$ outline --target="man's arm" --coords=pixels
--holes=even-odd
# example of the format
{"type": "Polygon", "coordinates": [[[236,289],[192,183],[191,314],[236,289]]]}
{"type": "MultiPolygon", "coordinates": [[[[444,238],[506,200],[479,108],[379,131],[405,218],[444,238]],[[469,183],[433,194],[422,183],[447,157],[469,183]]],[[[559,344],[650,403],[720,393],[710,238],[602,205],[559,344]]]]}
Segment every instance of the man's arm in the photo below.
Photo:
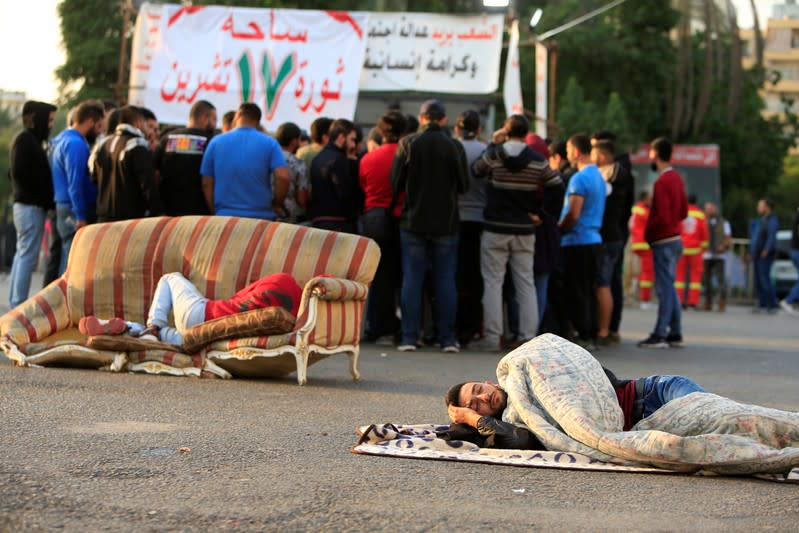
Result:
{"type": "Polygon", "coordinates": [[[471,168],[472,174],[477,178],[487,177],[491,171],[491,166],[489,163],[489,159],[494,150],[494,144],[488,146],[481,155],[472,163],[471,168]]]}
{"type": "Polygon", "coordinates": [[[767,218],[766,223],[767,224],[766,231],[767,238],[761,253],[761,257],[766,257],[776,249],[776,235],[779,228],[779,222],[776,216],[772,214],[767,218]]]}
{"type": "Polygon", "coordinates": [[[214,214],[214,177],[204,175],[202,178],[202,192],[209,210],[209,214],[214,214]]]}
{"type": "Polygon", "coordinates": [[[287,195],[291,178],[287,166],[282,166],[274,169],[274,178],[275,189],[273,192],[273,204],[282,208],[282,207],[287,195]]]}
{"type": "Polygon", "coordinates": [[[134,172],[136,173],[143,196],[146,200],[149,216],[157,216],[162,214],[163,210],[160,199],[160,192],[155,179],[155,173],[152,154],[148,148],[142,146],[134,149],[137,153],[134,159],[135,163],[135,167],[134,172]]]}
{"type": "Polygon", "coordinates": [[[534,435],[528,429],[504,422],[490,416],[482,416],[471,409],[458,407],[450,405],[447,412],[454,424],[465,424],[475,428],[485,440],[483,446],[491,448],[518,449],[535,449],[542,450],[546,449],[534,435]]]}
{"type": "Polygon", "coordinates": [[[573,227],[577,222],[580,216],[584,202],[584,196],[576,194],[571,194],[568,199],[569,210],[566,214],[560,221],[558,225],[561,231],[567,230],[573,227]]]}
{"type": "Polygon", "coordinates": [[[469,180],[467,166],[466,154],[462,144],[457,141],[453,141],[456,147],[457,159],[457,166],[454,170],[456,179],[457,193],[462,194],[468,191],[469,185],[469,180]]]}
{"type": "Polygon", "coordinates": [[[403,142],[404,139],[399,142],[397,150],[393,161],[390,179],[392,187],[395,193],[404,192],[405,189],[407,168],[407,157],[406,152],[407,142],[403,142]]]}
{"type": "Polygon", "coordinates": [[[91,179],[88,175],[88,162],[89,152],[88,147],[81,146],[77,145],[66,150],[65,157],[65,168],[67,176],[68,190],[70,201],[75,218],[75,225],[78,230],[87,224],[87,206],[88,202],[85,196],[85,191],[84,184],[91,179]]]}

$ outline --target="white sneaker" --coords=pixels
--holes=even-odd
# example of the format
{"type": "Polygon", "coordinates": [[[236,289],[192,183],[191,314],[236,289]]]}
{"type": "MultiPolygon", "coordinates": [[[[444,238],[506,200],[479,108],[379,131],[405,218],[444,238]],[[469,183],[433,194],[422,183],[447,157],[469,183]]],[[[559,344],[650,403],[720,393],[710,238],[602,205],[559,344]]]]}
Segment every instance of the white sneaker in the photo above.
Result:
{"type": "Polygon", "coordinates": [[[780,307],[787,313],[791,315],[797,314],[793,307],[792,304],[789,303],[785,300],[781,300],[779,303],[780,307]]]}
{"type": "Polygon", "coordinates": [[[416,351],[417,348],[415,344],[405,344],[403,345],[399,345],[397,346],[397,350],[401,352],[411,352],[416,351]]]}

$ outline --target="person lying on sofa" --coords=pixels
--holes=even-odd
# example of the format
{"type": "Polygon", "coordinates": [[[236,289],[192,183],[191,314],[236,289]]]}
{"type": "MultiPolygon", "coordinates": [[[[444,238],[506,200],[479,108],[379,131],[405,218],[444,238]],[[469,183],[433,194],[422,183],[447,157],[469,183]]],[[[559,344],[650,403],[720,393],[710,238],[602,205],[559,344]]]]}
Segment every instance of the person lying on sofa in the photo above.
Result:
{"type": "Polygon", "coordinates": [[[117,317],[105,320],[92,316],[83,317],[79,322],[79,329],[83,334],[91,336],[102,335],[119,335],[127,332],[145,339],[158,340],[179,346],[183,344],[183,334],[194,326],[213,319],[266,307],[283,307],[296,318],[303,290],[290,274],[282,273],[270,274],[248,285],[227,299],[212,300],[207,298],[187,279],[179,272],[165,274],[159,279],[145,325],[125,321],[117,317]],[[169,326],[168,318],[171,311],[174,315],[175,327],[169,326]]]}
{"type": "MultiPolygon", "coordinates": [[[[546,450],[543,445],[529,429],[502,421],[502,414],[507,404],[507,393],[496,384],[490,381],[481,382],[471,381],[452,386],[446,394],[445,399],[449,416],[453,423],[448,430],[440,433],[439,437],[449,440],[463,440],[489,448],[546,450]]],[[[624,431],[629,430],[640,420],[649,416],[671,400],[696,392],[706,392],[702,387],[687,377],[668,375],[655,375],[634,380],[619,380],[612,371],[602,367],[614,388],[624,415],[624,431]]]]}

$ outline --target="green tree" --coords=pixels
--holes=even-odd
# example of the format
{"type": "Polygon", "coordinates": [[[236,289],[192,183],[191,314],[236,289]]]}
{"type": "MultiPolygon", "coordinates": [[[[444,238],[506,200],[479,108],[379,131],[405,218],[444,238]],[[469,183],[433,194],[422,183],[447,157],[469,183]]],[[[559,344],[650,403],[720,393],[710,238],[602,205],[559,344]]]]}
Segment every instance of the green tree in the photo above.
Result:
{"type": "Polygon", "coordinates": [[[620,96],[617,92],[612,92],[609,97],[602,122],[601,127],[616,133],[617,137],[617,145],[620,150],[629,150],[634,148],[638,140],[631,128],[626,108],[620,96]]]}
{"type": "Polygon", "coordinates": [[[585,93],[575,77],[570,77],[559,101],[558,114],[558,136],[564,138],[576,133],[591,133],[601,121],[600,114],[596,104],[586,99],[585,93]]]}
{"type": "Polygon", "coordinates": [[[798,207],[799,209],[799,156],[795,155],[790,155],[785,158],[783,166],[783,171],[777,181],[769,188],[767,196],[775,201],[775,210],[781,222],[782,226],[786,227],[793,222],[798,207]]]}
{"type": "Polygon", "coordinates": [[[119,61],[120,39],[122,31],[122,14],[119,2],[103,0],[63,0],[58,6],[58,11],[61,21],[62,38],[65,52],[65,63],[55,71],[60,83],[61,102],[72,103],[89,98],[111,98],[117,77],[119,61]]]}

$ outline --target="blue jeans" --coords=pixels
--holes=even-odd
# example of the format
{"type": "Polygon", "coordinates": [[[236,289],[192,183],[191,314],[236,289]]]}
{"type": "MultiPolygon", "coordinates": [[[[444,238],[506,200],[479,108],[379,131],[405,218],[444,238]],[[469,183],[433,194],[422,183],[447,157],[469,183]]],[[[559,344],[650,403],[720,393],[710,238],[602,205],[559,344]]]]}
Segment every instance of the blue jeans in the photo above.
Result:
{"type": "MultiPolygon", "coordinates": [[[[786,302],[793,304],[799,302],[799,281],[797,281],[786,298],[786,302]]],[[[799,273],[799,250],[793,248],[790,252],[790,256],[798,273],[799,273]]]]}
{"type": "Polygon", "coordinates": [[[543,321],[544,314],[547,306],[548,288],[550,273],[536,275],[534,278],[537,298],[538,306],[539,330],[540,332],[540,325],[543,321]]]}
{"type": "Polygon", "coordinates": [[[624,245],[624,241],[612,241],[603,243],[600,254],[599,268],[597,274],[597,283],[598,287],[611,287],[615,269],[623,253],[624,245]]]}
{"type": "Polygon", "coordinates": [[[674,286],[677,264],[682,254],[683,247],[681,239],[664,243],[651,245],[655,272],[655,287],[658,298],[658,314],[654,334],[663,338],[667,337],[667,333],[673,336],[681,336],[681,308],[677,293],[674,286]]]}
{"type": "Polygon", "coordinates": [[[457,296],[455,280],[458,246],[458,234],[436,237],[425,237],[401,228],[400,237],[402,256],[403,278],[401,293],[401,304],[402,318],[401,322],[402,338],[401,344],[415,345],[419,337],[422,308],[422,290],[425,274],[428,264],[432,265],[432,279],[434,287],[434,316],[440,345],[444,347],[456,344],[454,328],[457,303],[457,296]]]}
{"type": "Polygon", "coordinates": [[[694,392],[706,392],[703,388],[692,380],[682,376],[665,375],[661,376],[656,375],[647,377],[644,385],[643,410],[642,417],[646,418],[671,400],[685,396],[694,392]]]}
{"type": "Polygon", "coordinates": [[[65,272],[68,258],[74,236],[77,230],[75,216],[71,208],[71,204],[61,203],[56,203],[57,230],[61,240],[62,247],[61,260],[59,270],[59,276],[65,272]]]}
{"type": "Polygon", "coordinates": [[[777,308],[776,291],[771,279],[771,270],[774,260],[774,256],[772,255],[765,258],[758,256],[754,258],[754,284],[760,308],[771,309],[777,308]]]}
{"type": "Polygon", "coordinates": [[[161,328],[160,335],[161,340],[178,345],[182,345],[182,336],[189,329],[205,321],[205,312],[208,299],[188,280],[180,273],[169,273],[161,277],[154,292],[153,299],[147,318],[147,326],[156,326],[161,328]],[[175,327],[168,327],[168,318],[171,312],[174,316],[175,327]]]}
{"type": "Polygon", "coordinates": [[[36,266],[41,245],[46,215],[46,209],[33,205],[14,202],[13,207],[13,219],[17,237],[16,244],[16,250],[13,260],[9,281],[9,304],[12,309],[28,299],[32,274],[36,266]]]}

